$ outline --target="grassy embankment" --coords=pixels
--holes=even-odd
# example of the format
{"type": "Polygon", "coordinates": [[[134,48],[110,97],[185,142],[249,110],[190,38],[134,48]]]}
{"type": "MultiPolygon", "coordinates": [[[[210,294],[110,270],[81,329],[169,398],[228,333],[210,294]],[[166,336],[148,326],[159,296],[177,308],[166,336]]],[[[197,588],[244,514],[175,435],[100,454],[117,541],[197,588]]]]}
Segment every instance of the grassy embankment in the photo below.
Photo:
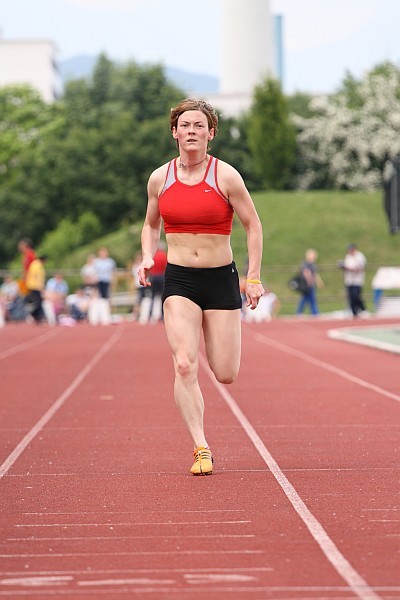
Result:
{"type": "MultiPolygon", "coordinates": [[[[263,280],[282,300],[282,313],[289,314],[294,312],[298,297],[288,287],[287,282],[297,269],[307,248],[314,247],[319,253],[318,265],[325,287],[318,292],[320,307],[323,312],[339,309],[345,307],[342,272],[336,268],[336,261],[344,256],[347,243],[355,242],[368,258],[369,268],[365,289],[367,300],[371,297],[371,280],[378,266],[400,266],[400,235],[390,235],[387,220],[383,208],[383,198],[381,193],[368,194],[359,192],[315,191],[309,192],[259,192],[252,195],[264,227],[264,243],[263,280]]],[[[124,267],[131,261],[135,250],[140,246],[140,224],[126,227],[76,252],[65,261],[64,267],[78,268],[83,264],[87,253],[94,250],[101,244],[107,245],[120,266],[124,267]]],[[[232,245],[236,262],[241,272],[246,254],[246,240],[241,224],[235,221],[232,239],[232,245]]]]}

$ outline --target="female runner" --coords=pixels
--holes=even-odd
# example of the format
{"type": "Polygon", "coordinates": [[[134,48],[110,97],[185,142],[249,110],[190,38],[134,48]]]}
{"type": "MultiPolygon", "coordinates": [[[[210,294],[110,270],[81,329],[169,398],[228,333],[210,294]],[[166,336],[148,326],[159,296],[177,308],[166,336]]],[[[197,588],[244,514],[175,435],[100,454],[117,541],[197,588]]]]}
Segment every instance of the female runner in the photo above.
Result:
{"type": "Polygon", "coordinates": [[[139,280],[142,286],[150,285],[148,277],[159,242],[162,221],[166,237],[168,261],[162,298],[167,339],[172,353],[175,374],[174,393],[176,403],[194,443],[194,463],[190,470],[193,475],[212,474],[213,458],[204,430],[204,402],[198,379],[199,344],[203,332],[207,360],[218,381],[225,384],[232,383],[238,375],[241,352],[241,298],[238,273],[233,258],[230,240],[234,212],[246,231],[248,255],[248,268],[245,290],[248,307],[255,309],[264,291],[260,278],[263,236],[261,223],[249,193],[239,172],[230,165],[208,154],[208,145],[218,132],[218,117],[212,106],[203,100],[185,99],[172,109],[170,115],[170,128],[180,155],[156,169],[148,180],[148,207],[142,233],[142,261],[138,269],[139,280]]]}

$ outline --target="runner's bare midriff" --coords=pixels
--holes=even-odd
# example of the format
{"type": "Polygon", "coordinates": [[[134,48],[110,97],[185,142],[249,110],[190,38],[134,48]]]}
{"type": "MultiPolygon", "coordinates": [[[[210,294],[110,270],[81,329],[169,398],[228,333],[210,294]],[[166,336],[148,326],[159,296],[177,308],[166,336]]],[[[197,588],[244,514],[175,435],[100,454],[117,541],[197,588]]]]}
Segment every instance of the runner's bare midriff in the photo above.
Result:
{"type": "Polygon", "coordinates": [[[168,263],[189,267],[208,268],[226,265],[231,263],[233,258],[229,236],[217,234],[170,233],[166,235],[168,246],[168,263]]]}

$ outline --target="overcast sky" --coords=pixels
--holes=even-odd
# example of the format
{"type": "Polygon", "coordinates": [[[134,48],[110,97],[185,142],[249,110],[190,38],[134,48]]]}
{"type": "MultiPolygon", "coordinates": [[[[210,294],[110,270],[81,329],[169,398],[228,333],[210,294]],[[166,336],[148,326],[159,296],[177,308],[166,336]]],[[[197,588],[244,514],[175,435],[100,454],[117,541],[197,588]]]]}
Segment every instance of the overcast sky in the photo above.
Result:
{"type": "MultiPolygon", "coordinates": [[[[184,0],[3,0],[0,15],[0,30],[4,39],[36,38],[50,38],[57,44],[60,60],[80,54],[97,55],[104,50],[111,59],[123,60],[133,59],[139,63],[160,63],[192,72],[220,76],[221,0],[204,0],[200,3],[191,3],[184,0]]],[[[378,63],[388,59],[400,65],[400,0],[271,0],[272,12],[284,16],[284,89],[288,94],[298,90],[312,92],[331,92],[337,88],[347,70],[357,77],[378,63]]]]}

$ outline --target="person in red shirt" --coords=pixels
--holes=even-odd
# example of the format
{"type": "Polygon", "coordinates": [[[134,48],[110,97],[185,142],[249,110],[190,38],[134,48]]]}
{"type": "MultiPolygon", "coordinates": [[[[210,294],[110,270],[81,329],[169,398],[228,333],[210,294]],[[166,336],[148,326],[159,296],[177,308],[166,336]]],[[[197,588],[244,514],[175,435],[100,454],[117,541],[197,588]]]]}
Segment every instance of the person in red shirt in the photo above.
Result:
{"type": "Polygon", "coordinates": [[[153,258],[154,264],[152,268],[149,273],[149,278],[151,285],[152,297],[153,301],[156,296],[161,296],[163,291],[164,280],[167,263],[167,254],[165,250],[165,244],[162,242],[160,242],[155,254],[153,258]]]}
{"type": "Polygon", "coordinates": [[[37,257],[33,247],[32,241],[28,238],[22,238],[18,244],[18,249],[22,255],[22,265],[23,271],[22,276],[18,283],[20,290],[21,295],[27,295],[26,279],[30,265],[37,257]]]}
{"type": "Polygon", "coordinates": [[[162,296],[166,334],[173,357],[175,372],[174,392],[176,403],[191,436],[194,446],[194,463],[190,470],[193,475],[207,475],[213,472],[213,457],[204,432],[204,402],[198,379],[199,353],[199,341],[203,333],[208,363],[218,381],[227,384],[235,380],[239,372],[241,348],[241,318],[242,300],[239,287],[239,278],[230,243],[234,212],[245,229],[249,261],[245,285],[246,303],[254,310],[264,292],[260,277],[263,237],[262,226],[251,197],[240,174],[234,167],[208,154],[209,144],[218,131],[218,117],[212,106],[203,100],[189,98],[182,101],[170,111],[170,129],[178,149],[178,156],[155,170],[150,176],[148,183],[148,203],[146,216],[142,231],[142,261],[138,269],[139,280],[142,286],[152,286],[151,274],[163,222],[166,239],[168,259],[162,296]]]}
{"type": "Polygon", "coordinates": [[[36,258],[36,254],[33,248],[32,242],[28,238],[24,238],[19,241],[18,246],[19,251],[22,255],[23,275],[24,281],[25,279],[30,265],[36,258]]]}
{"type": "Polygon", "coordinates": [[[141,288],[142,292],[140,302],[139,317],[138,319],[140,324],[154,323],[163,320],[163,316],[162,297],[164,286],[165,273],[167,265],[167,256],[165,243],[161,240],[153,257],[154,263],[152,268],[149,272],[149,283],[152,287],[147,287],[141,288]]]}

